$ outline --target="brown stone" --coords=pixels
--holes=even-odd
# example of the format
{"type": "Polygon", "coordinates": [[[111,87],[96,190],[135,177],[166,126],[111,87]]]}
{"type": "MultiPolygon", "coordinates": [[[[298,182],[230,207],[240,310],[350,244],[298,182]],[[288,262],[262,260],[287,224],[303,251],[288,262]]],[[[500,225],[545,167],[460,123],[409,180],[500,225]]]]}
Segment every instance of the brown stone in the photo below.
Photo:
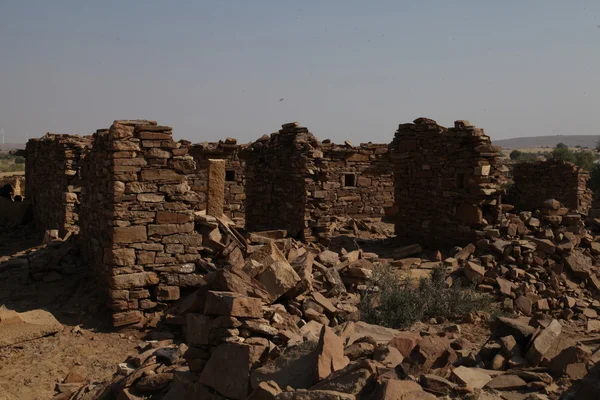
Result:
{"type": "Polygon", "coordinates": [[[225,292],[209,291],[207,295],[204,313],[208,315],[224,315],[237,317],[260,318],[263,316],[262,309],[262,303],[260,299],[256,298],[247,297],[234,293],[225,292]]]}
{"type": "Polygon", "coordinates": [[[224,198],[225,182],[226,160],[209,159],[208,174],[207,207],[206,211],[207,215],[218,217],[222,217],[224,210],[224,198]]]}
{"type": "Polygon", "coordinates": [[[210,358],[200,376],[200,382],[212,388],[222,395],[232,399],[243,400],[247,398],[249,390],[250,352],[249,346],[242,344],[225,343],[218,346],[212,353],[210,358]]]}
{"type": "Polygon", "coordinates": [[[388,345],[395,347],[405,357],[409,357],[412,351],[416,346],[421,339],[422,339],[421,335],[417,332],[403,331],[405,332],[401,332],[390,341],[388,345]]]}
{"type": "Polygon", "coordinates": [[[111,287],[114,289],[130,289],[139,288],[147,286],[155,285],[159,283],[159,279],[156,273],[152,272],[141,272],[137,273],[127,274],[113,276],[111,280],[111,287]]]}
{"type": "Polygon", "coordinates": [[[349,360],[344,356],[344,346],[342,340],[328,327],[324,326],[321,332],[317,349],[317,362],[316,371],[318,380],[322,380],[334,372],[343,368],[347,365],[349,360]]]}
{"type": "Polygon", "coordinates": [[[139,226],[117,227],[113,229],[113,239],[114,243],[134,243],[143,242],[147,240],[147,235],[146,226],[139,226]]]}
{"type": "Polygon", "coordinates": [[[104,252],[104,261],[106,264],[110,264],[118,266],[132,266],[136,264],[136,257],[135,250],[127,248],[123,249],[113,249],[107,248],[104,252]]]}

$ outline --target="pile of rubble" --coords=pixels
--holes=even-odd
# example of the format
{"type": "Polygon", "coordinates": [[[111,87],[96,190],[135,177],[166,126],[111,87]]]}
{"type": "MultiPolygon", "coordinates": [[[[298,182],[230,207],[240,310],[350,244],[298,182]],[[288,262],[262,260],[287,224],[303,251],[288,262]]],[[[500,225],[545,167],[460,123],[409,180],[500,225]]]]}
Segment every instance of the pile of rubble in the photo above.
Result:
{"type": "Polygon", "coordinates": [[[500,225],[482,232],[483,238],[461,249],[443,262],[451,271],[448,282],[458,279],[466,280],[483,291],[497,294],[503,300],[504,310],[517,312],[526,316],[545,314],[564,320],[574,319],[586,323],[588,332],[600,331],[600,322],[597,318],[600,310],[600,303],[597,299],[600,294],[600,280],[597,267],[600,244],[594,236],[589,233],[580,214],[570,212],[555,200],[547,200],[538,212],[511,213],[510,206],[504,206],[505,212],[500,225]]]}
{"type": "MultiPolygon", "coordinates": [[[[557,397],[571,381],[581,379],[600,356],[583,344],[567,344],[563,326],[573,327],[566,317],[592,320],[593,291],[584,285],[591,282],[594,243],[583,227],[583,221],[550,201],[546,208],[534,216],[528,212],[513,216],[507,207],[501,227],[484,231],[485,238],[458,250],[444,261],[416,258],[391,261],[392,267],[430,269],[445,264],[449,269],[448,285],[464,279],[477,284],[479,289],[504,296],[506,308],[526,314],[520,318],[496,318],[492,327],[492,337],[480,348],[461,335],[461,325],[429,326],[418,324],[410,331],[400,331],[359,321],[360,294],[380,261],[376,255],[357,250],[340,254],[295,242],[281,230],[253,233],[244,239],[234,228],[217,219],[197,214],[196,219],[204,236],[218,243],[233,243],[214,252],[219,255],[206,262],[207,273],[197,285],[199,289],[170,307],[147,341],[139,345],[140,354],[119,365],[118,372],[109,383],[86,385],[76,390],[73,385],[59,384],[57,399],[115,398],[120,399],[183,399],[187,398],[234,399],[374,399],[496,398],[543,399],[557,397]],[[582,268],[573,257],[589,259],[588,275],[581,275],[582,268]],[[567,278],[566,270],[581,282],[577,285],[567,278]],[[562,296],[576,300],[568,309],[562,296]],[[531,309],[522,310],[525,299],[530,301],[531,309]],[[503,392],[514,397],[500,397],[503,392]]],[[[422,251],[419,245],[398,248],[395,254],[405,257],[422,251]]]]}

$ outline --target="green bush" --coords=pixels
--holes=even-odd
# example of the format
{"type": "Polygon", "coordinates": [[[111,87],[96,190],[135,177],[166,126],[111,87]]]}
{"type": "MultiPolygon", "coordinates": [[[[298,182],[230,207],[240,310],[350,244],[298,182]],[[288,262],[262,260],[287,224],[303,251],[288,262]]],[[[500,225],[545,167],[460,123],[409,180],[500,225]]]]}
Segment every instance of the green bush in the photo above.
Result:
{"type": "Polygon", "coordinates": [[[406,328],[416,322],[438,317],[458,317],[476,311],[488,311],[494,299],[489,295],[477,292],[471,288],[462,288],[458,286],[447,288],[445,282],[445,269],[441,267],[434,269],[430,279],[421,279],[418,286],[414,286],[410,282],[402,280],[395,275],[391,267],[381,266],[376,269],[366,294],[362,297],[360,306],[361,312],[361,318],[367,322],[393,328],[406,328]]]}

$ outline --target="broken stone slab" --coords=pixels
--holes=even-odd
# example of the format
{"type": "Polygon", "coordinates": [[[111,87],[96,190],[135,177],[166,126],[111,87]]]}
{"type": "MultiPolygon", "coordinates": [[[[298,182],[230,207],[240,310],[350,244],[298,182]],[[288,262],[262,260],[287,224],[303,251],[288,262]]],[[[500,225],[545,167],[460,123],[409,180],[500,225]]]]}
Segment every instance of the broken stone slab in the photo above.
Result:
{"type": "Polygon", "coordinates": [[[349,362],[348,358],[344,355],[344,345],[341,338],[337,336],[331,328],[324,326],[321,332],[318,345],[316,350],[317,356],[317,363],[316,368],[317,380],[321,380],[324,379],[332,373],[345,367],[349,362]]]}
{"type": "Polygon", "coordinates": [[[225,292],[209,291],[206,298],[206,302],[204,312],[207,315],[223,315],[237,317],[258,318],[262,318],[262,302],[259,298],[246,297],[237,293],[225,292]]]}
{"type": "Polygon", "coordinates": [[[259,274],[255,278],[262,283],[266,290],[273,299],[277,299],[290,290],[294,288],[301,279],[288,262],[287,260],[280,262],[276,262],[269,265],[259,274]]]}
{"type": "Polygon", "coordinates": [[[377,372],[378,368],[384,367],[373,360],[361,360],[349,364],[344,368],[334,372],[313,386],[310,390],[335,390],[341,392],[352,394],[358,396],[373,379],[377,372]]]}
{"type": "Polygon", "coordinates": [[[335,391],[327,390],[307,390],[299,389],[301,390],[283,392],[276,396],[275,400],[356,400],[356,396],[349,394],[335,391]]]}
{"type": "Polygon", "coordinates": [[[419,244],[416,244],[412,245],[406,246],[396,249],[394,249],[392,253],[394,259],[398,260],[399,259],[404,259],[410,256],[421,253],[423,251],[421,246],[419,244]]]}
{"type": "Polygon", "coordinates": [[[389,345],[395,348],[405,357],[409,357],[412,351],[416,346],[422,338],[418,332],[404,331],[399,333],[389,341],[389,345]]]}
{"type": "Polygon", "coordinates": [[[425,392],[419,384],[413,381],[396,379],[388,379],[381,383],[374,397],[375,400],[435,400],[437,397],[432,394],[425,392]]]}
{"type": "Polygon", "coordinates": [[[436,336],[426,336],[421,339],[409,356],[403,360],[402,366],[403,370],[409,374],[426,374],[432,369],[445,368],[457,360],[456,352],[450,347],[450,342],[447,338],[436,336]]]}
{"type": "Polygon", "coordinates": [[[268,381],[266,382],[262,382],[254,389],[250,395],[247,400],[275,400],[276,396],[282,392],[281,388],[277,384],[276,382],[272,381],[268,381]]]}
{"type": "Polygon", "coordinates": [[[527,387],[527,383],[521,378],[517,375],[504,374],[496,377],[489,381],[484,387],[487,388],[502,391],[518,390],[527,387]]]}
{"type": "Polygon", "coordinates": [[[315,302],[325,309],[328,313],[333,314],[337,313],[337,308],[334,306],[332,302],[320,293],[318,292],[313,292],[311,295],[315,302]]]}
{"type": "Polygon", "coordinates": [[[529,325],[529,319],[525,318],[519,318],[517,319],[505,317],[498,317],[494,322],[492,328],[494,335],[498,337],[509,336],[513,336],[516,341],[520,343],[527,340],[535,333],[535,329],[529,325]]]}
{"type": "Polygon", "coordinates": [[[63,326],[55,319],[53,315],[44,310],[33,310],[21,313],[6,308],[3,306],[0,307],[0,347],[8,346],[54,334],[62,330],[63,326]]]}
{"type": "Polygon", "coordinates": [[[474,368],[470,368],[463,366],[459,366],[452,371],[452,378],[455,382],[472,387],[476,389],[480,389],[484,387],[492,378],[487,374],[479,370],[474,368]]]}
{"type": "Polygon", "coordinates": [[[592,262],[591,258],[587,256],[580,251],[574,251],[564,258],[565,264],[574,275],[581,278],[589,278],[591,274],[592,266],[592,262]]]}
{"type": "Polygon", "coordinates": [[[248,396],[250,364],[250,346],[243,344],[224,343],[220,345],[212,352],[211,356],[202,372],[200,376],[200,382],[212,388],[222,395],[232,399],[243,400],[248,396]]]}
{"type": "Polygon", "coordinates": [[[526,354],[526,358],[532,366],[537,366],[542,362],[545,356],[555,343],[561,334],[561,324],[556,320],[552,320],[549,326],[544,329],[534,340],[530,348],[526,354]]]}
{"type": "Polygon", "coordinates": [[[363,337],[368,336],[374,339],[377,343],[382,344],[386,344],[390,342],[393,338],[399,335],[401,331],[395,329],[383,327],[378,325],[369,324],[362,321],[360,321],[353,324],[353,331],[349,337],[348,345],[354,343],[358,339],[363,337]]]}
{"type": "Polygon", "coordinates": [[[566,372],[567,367],[572,364],[585,363],[591,358],[592,354],[591,350],[586,346],[580,343],[579,345],[571,346],[564,348],[561,352],[551,359],[548,366],[551,373],[558,376],[566,372]]]}
{"type": "Polygon", "coordinates": [[[476,284],[480,284],[483,280],[485,275],[486,269],[482,266],[470,261],[466,263],[464,269],[464,273],[467,278],[472,283],[476,284]]]}
{"type": "Polygon", "coordinates": [[[329,250],[325,250],[317,255],[317,260],[323,264],[327,267],[332,267],[336,266],[340,262],[338,253],[329,250]]]}
{"type": "Polygon", "coordinates": [[[436,375],[430,374],[420,375],[419,381],[420,385],[432,392],[439,394],[449,394],[453,392],[457,389],[457,384],[453,383],[442,377],[436,375]]]}

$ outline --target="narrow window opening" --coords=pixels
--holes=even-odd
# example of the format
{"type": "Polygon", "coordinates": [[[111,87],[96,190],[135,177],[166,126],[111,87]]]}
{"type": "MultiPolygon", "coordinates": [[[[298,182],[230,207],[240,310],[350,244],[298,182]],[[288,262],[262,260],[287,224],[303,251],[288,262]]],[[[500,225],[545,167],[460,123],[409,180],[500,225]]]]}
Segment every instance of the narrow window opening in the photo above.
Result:
{"type": "Polygon", "coordinates": [[[234,182],[236,177],[235,171],[231,170],[226,170],[225,176],[225,180],[229,182],[234,182]]]}
{"type": "Polygon", "coordinates": [[[356,185],[356,175],[354,174],[344,174],[344,186],[347,187],[355,187],[356,185]]]}

